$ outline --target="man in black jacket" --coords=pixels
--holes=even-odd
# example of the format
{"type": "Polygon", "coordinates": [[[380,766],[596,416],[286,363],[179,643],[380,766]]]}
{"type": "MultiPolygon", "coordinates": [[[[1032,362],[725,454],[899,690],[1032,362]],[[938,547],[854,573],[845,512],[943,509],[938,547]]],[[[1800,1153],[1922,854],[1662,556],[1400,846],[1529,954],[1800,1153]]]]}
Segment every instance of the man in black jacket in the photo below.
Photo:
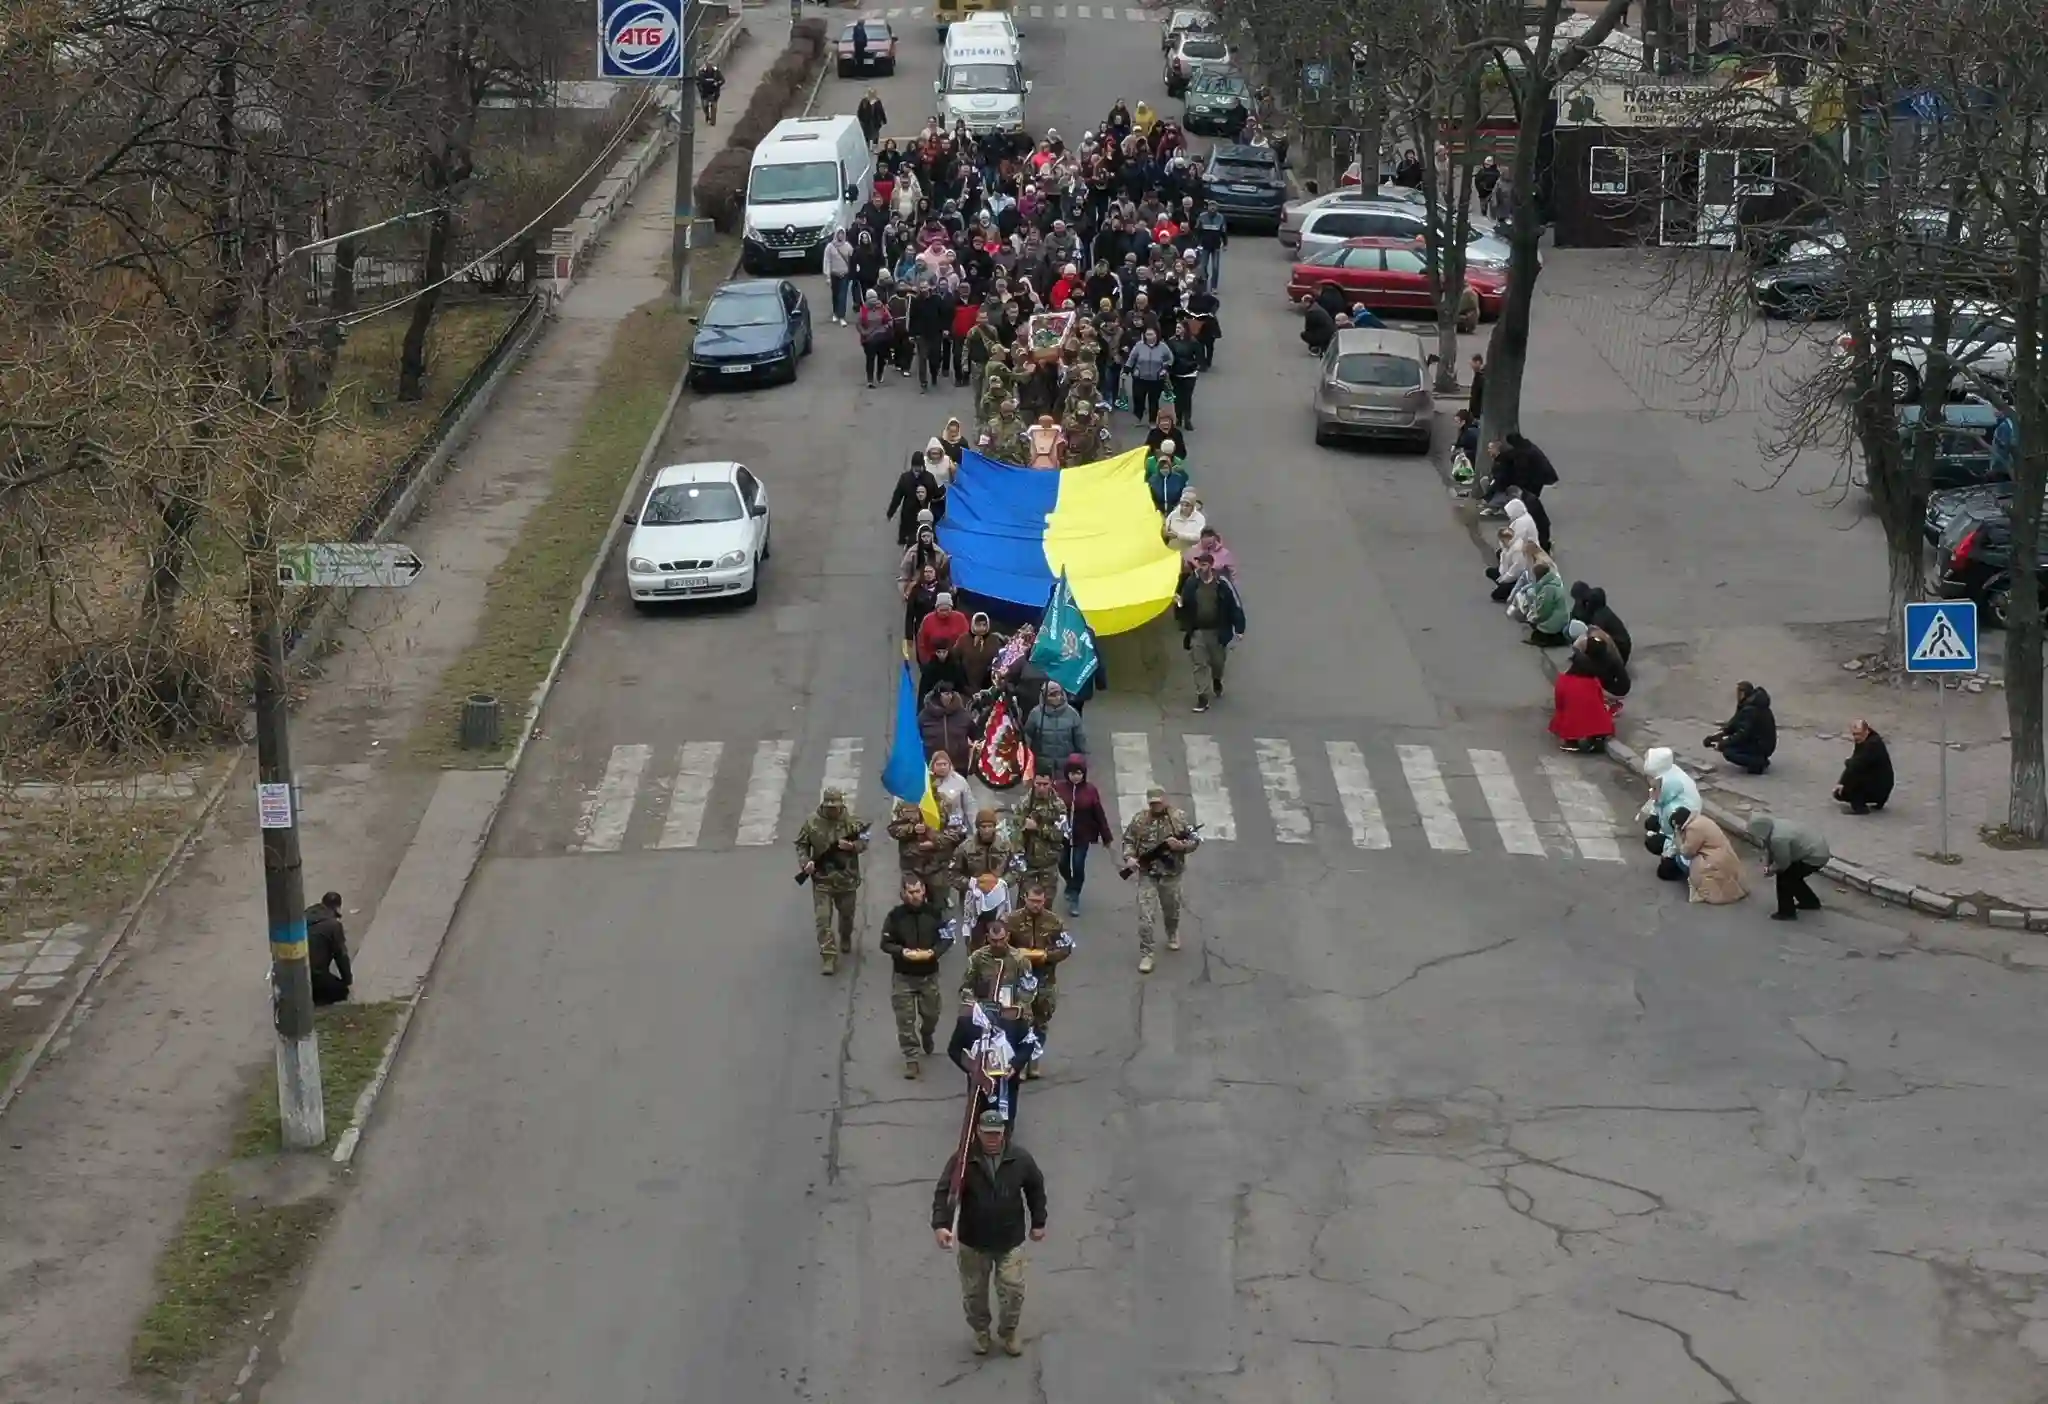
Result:
{"type": "Polygon", "coordinates": [[[889,913],[882,924],[879,947],[892,960],[891,1002],[906,1078],[920,1077],[920,1054],[931,1054],[944,1000],[938,969],[940,959],[953,943],[953,928],[941,910],[929,901],[924,877],[912,872],[902,878],[902,902],[889,913]]]}
{"type": "Polygon", "coordinates": [[[931,1222],[939,1247],[956,1251],[965,1315],[974,1337],[974,1353],[984,1356],[991,1347],[989,1289],[993,1278],[996,1309],[993,1324],[1006,1355],[1021,1355],[1020,1323],[1025,1290],[1024,1240],[1043,1241],[1046,1232],[1047,1208],[1044,1178],[1032,1155],[1012,1142],[1000,1113],[991,1111],[979,1115],[973,1148],[950,1156],[935,1186],[931,1222]]]}
{"type": "Polygon", "coordinates": [[[945,335],[950,331],[951,310],[934,283],[924,282],[918,286],[909,307],[909,331],[916,348],[920,391],[927,391],[939,384],[945,335]]]}
{"type": "Polygon", "coordinates": [[[338,892],[327,892],[318,904],[307,909],[306,915],[313,999],[316,1006],[327,1006],[347,1000],[352,987],[352,967],[341,916],[342,900],[338,892]]]}
{"type": "Polygon", "coordinates": [[[1775,719],[1768,692],[1746,680],[1736,685],[1736,711],[1724,725],[1705,739],[1704,745],[1718,749],[1727,761],[1753,774],[1762,774],[1768,767],[1776,745],[1775,719]]]}
{"type": "Polygon", "coordinates": [[[1210,552],[1197,552],[1193,573],[1182,582],[1174,600],[1174,618],[1184,635],[1184,649],[1190,653],[1196,696],[1193,711],[1207,712],[1213,697],[1221,698],[1228,647],[1245,632],[1246,621],[1240,597],[1231,581],[1217,573],[1210,552]]]}

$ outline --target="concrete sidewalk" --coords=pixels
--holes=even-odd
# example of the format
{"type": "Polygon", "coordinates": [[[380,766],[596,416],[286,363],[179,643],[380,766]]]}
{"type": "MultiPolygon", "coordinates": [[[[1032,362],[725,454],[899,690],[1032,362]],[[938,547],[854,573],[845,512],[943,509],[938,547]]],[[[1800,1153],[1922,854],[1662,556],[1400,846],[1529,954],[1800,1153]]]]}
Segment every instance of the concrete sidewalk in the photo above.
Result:
{"type": "MultiPolygon", "coordinates": [[[[1538,286],[1523,412],[1524,431],[1551,456],[1562,481],[1543,495],[1554,526],[1554,555],[1566,577],[1602,586],[1634,637],[1633,688],[1620,724],[1630,751],[1672,745],[1727,816],[1775,811],[1818,827],[1843,863],[1843,881],[1921,911],[2048,928],[2048,867],[2039,851],[2002,851],[1981,841],[1979,827],[2004,821],[2009,767],[1999,634],[1987,633],[1981,689],[1949,691],[1950,846],[1961,862],[1939,863],[1938,748],[1932,686],[1867,681],[1858,663],[1879,649],[1886,598],[1884,542],[1864,495],[1824,453],[1809,453],[1782,471],[1762,453],[1780,421],[1784,368],[1819,352],[1799,328],[1745,332],[1739,371],[1723,383],[1697,360],[1659,309],[1655,251],[1552,250],[1538,286]],[[1781,746],[1766,775],[1731,774],[1700,741],[1730,714],[1737,680],[1750,680],[1772,693],[1781,746]],[[1859,716],[1886,735],[1899,785],[1885,812],[1854,818],[1830,799],[1859,716]]],[[[1496,522],[1483,521],[1480,538],[1490,544],[1496,522]]],[[[1566,654],[1546,652],[1552,675],[1566,654]]]]}
{"type": "MultiPolygon", "coordinates": [[[[267,1076],[272,1047],[260,853],[247,767],[230,781],[225,803],[119,949],[6,1115],[0,1162],[0,1401],[105,1403],[144,1395],[128,1378],[128,1341],[151,1297],[153,1264],[198,1174],[221,1161],[253,1077],[267,1076]]],[[[585,266],[550,326],[483,419],[427,511],[406,533],[430,568],[410,590],[358,593],[340,651],[323,664],[293,722],[309,897],[331,887],[343,893],[363,1000],[409,996],[425,978],[509,776],[506,771],[424,771],[403,750],[446,668],[466,647],[481,617],[489,579],[548,490],[551,470],[578,430],[621,320],[665,288],[675,157],[671,151],[585,266]]],[[[787,19],[754,15],[751,38],[725,64],[736,111],[783,49],[787,19]]],[[[700,170],[721,145],[714,130],[694,153],[700,170]]],[[[348,1124],[349,1107],[328,1107],[331,1133],[348,1124]]]]}

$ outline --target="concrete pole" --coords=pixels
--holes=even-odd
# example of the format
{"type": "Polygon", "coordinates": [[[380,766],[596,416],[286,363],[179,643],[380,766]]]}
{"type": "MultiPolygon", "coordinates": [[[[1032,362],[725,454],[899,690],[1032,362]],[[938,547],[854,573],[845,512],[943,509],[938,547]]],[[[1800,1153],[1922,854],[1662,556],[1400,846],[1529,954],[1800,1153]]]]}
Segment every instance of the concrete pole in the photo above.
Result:
{"type": "Polygon", "coordinates": [[[694,6],[686,7],[682,32],[680,96],[669,292],[679,308],[687,308],[691,300],[690,269],[695,220],[693,183],[694,145],[697,111],[695,45],[701,12],[694,6]]]}
{"type": "Polygon", "coordinates": [[[281,590],[277,576],[275,553],[266,539],[252,555],[251,569],[254,699],[259,785],[284,787],[288,808],[269,807],[261,833],[269,942],[272,966],[276,1072],[284,1149],[313,1150],[325,1143],[324,1105],[310,977],[297,792],[290,758],[281,590]]]}

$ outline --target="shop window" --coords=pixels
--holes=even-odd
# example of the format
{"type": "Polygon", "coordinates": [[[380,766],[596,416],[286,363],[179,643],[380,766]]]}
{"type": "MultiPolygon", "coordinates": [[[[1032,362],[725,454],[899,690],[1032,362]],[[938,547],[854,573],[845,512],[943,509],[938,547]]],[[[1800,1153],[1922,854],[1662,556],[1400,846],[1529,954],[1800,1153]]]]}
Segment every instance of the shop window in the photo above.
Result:
{"type": "Polygon", "coordinates": [[[1619,196],[1628,194],[1628,154],[1624,148],[1608,147],[1592,147],[1589,153],[1588,192],[1600,196],[1619,196]]]}

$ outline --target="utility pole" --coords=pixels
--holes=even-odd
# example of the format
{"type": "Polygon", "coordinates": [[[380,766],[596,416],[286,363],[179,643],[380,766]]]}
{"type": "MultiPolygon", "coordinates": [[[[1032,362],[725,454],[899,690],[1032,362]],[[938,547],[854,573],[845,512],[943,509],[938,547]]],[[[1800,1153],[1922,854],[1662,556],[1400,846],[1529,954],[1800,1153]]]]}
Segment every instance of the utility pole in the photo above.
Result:
{"type": "Polygon", "coordinates": [[[324,1103],[314,1018],[298,819],[298,795],[290,758],[282,599],[275,549],[262,518],[252,516],[252,550],[248,560],[253,641],[254,713],[258,759],[259,805],[272,976],[276,1074],[284,1147],[289,1150],[315,1149],[326,1141],[324,1103]]]}
{"type": "Polygon", "coordinates": [[[701,11],[687,4],[682,15],[679,102],[670,280],[670,292],[679,308],[687,308],[691,302],[690,268],[695,226],[693,176],[697,99],[694,80],[697,69],[694,58],[701,11]]]}

